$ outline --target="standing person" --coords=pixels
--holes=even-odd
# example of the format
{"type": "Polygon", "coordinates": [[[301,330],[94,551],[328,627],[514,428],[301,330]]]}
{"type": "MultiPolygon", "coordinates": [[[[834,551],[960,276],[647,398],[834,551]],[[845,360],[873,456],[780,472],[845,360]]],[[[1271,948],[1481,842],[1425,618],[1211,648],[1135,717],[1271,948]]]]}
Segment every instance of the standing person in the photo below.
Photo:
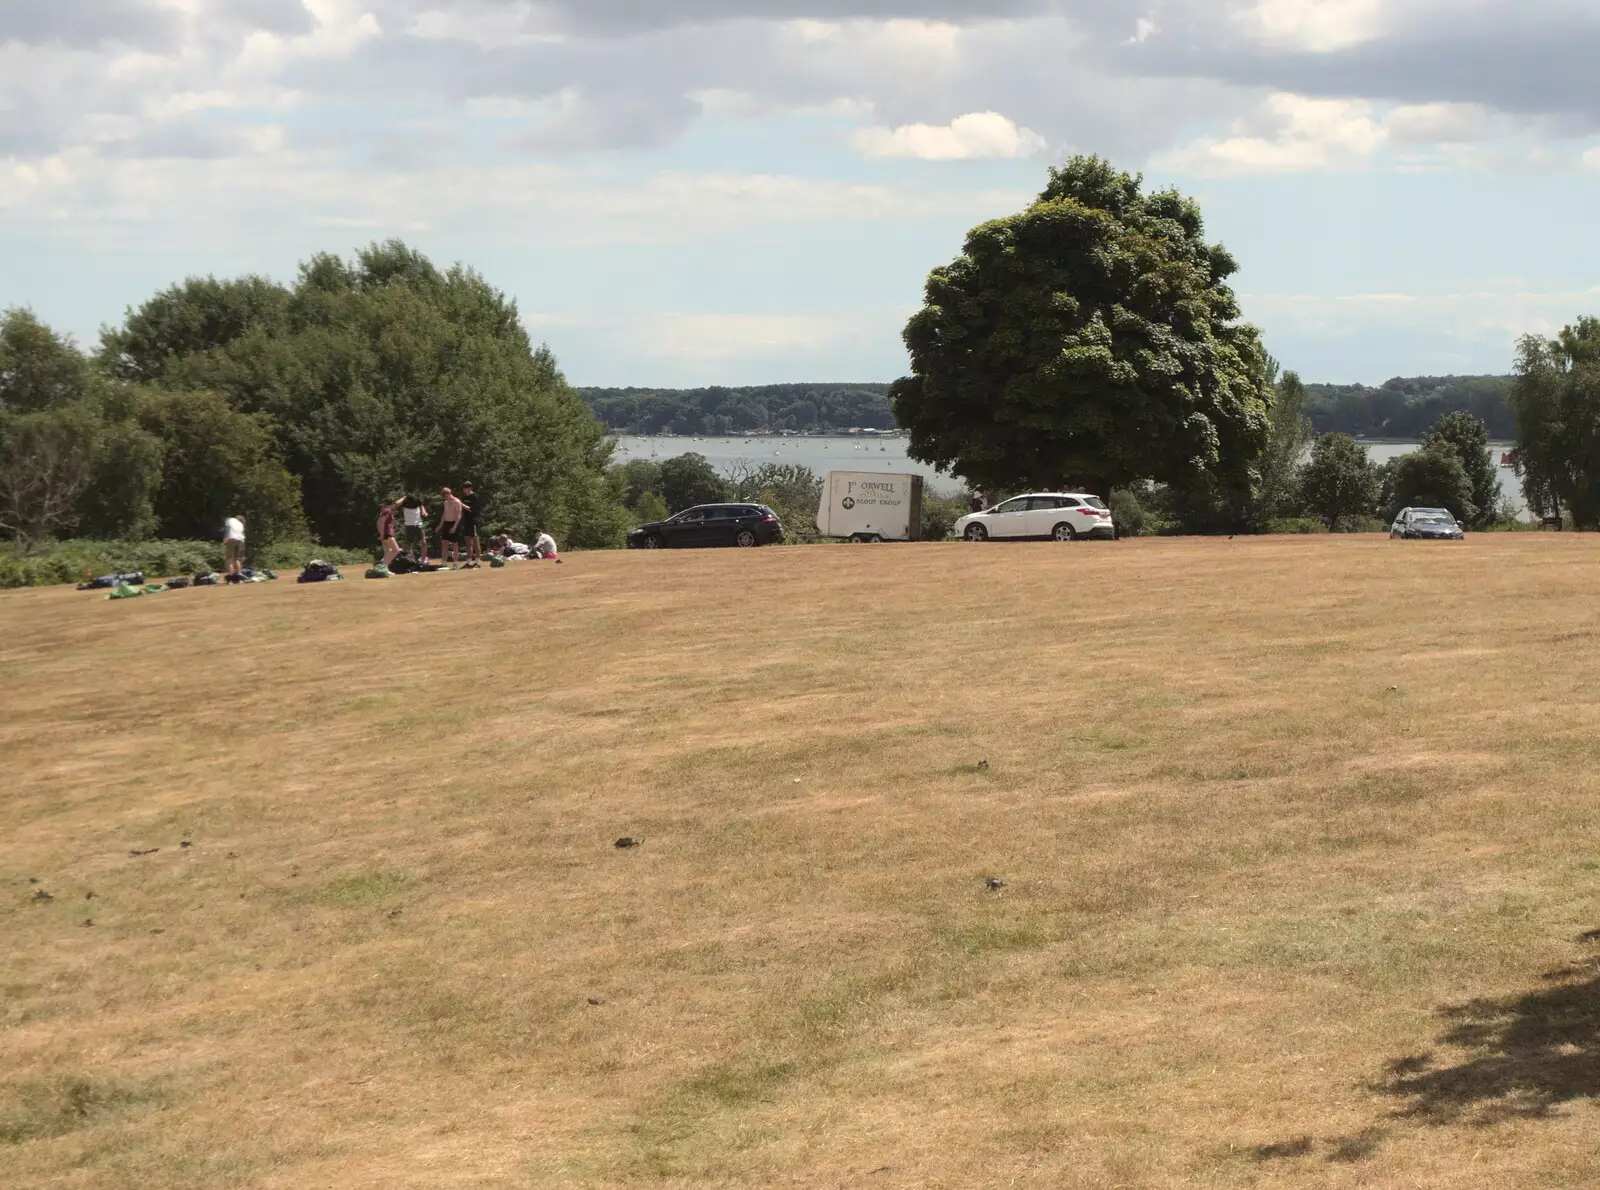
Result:
{"type": "Polygon", "coordinates": [[[549,558],[553,559],[557,557],[557,548],[554,540],[548,533],[535,528],[532,550],[533,558],[549,558]]]}
{"type": "Polygon", "coordinates": [[[242,570],[245,542],[245,532],[244,521],[241,516],[232,516],[225,519],[223,543],[224,548],[226,573],[230,575],[238,574],[242,570]]]}
{"type": "Polygon", "coordinates": [[[969,512],[974,513],[983,512],[986,507],[982,494],[974,491],[969,502],[969,512]]]}
{"type": "Polygon", "coordinates": [[[450,488],[442,488],[441,493],[443,504],[438,531],[441,542],[441,560],[446,563],[459,563],[459,533],[461,520],[465,506],[452,492],[450,488]]]}
{"type": "Polygon", "coordinates": [[[383,554],[382,563],[387,568],[401,551],[396,539],[395,507],[399,502],[398,498],[391,497],[381,505],[377,523],[377,529],[383,554]]]}
{"type": "Polygon", "coordinates": [[[467,560],[469,564],[481,563],[482,549],[478,527],[479,503],[470,480],[464,483],[461,499],[463,504],[463,514],[460,524],[460,534],[467,547],[467,560]]]}
{"type": "Polygon", "coordinates": [[[407,551],[416,559],[426,563],[427,553],[424,523],[428,511],[419,498],[414,495],[407,495],[401,503],[402,517],[407,551]]]}

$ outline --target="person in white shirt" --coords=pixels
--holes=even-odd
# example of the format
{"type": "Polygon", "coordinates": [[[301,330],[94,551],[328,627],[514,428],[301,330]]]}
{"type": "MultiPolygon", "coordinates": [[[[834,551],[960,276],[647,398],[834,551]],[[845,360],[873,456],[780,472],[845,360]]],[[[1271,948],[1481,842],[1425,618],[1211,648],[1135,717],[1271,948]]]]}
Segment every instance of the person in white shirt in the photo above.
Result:
{"type": "Polygon", "coordinates": [[[532,551],[535,558],[557,558],[557,550],[555,541],[549,534],[540,530],[536,530],[532,551]]]}
{"type": "Polygon", "coordinates": [[[428,509],[416,495],[407,495],[401,503],[402,518],[407,551],[416,559],[427,562],[427,551],[424,524],[424,519],[428,514],[428,509]]]}
{"type": "Polygon", "coordinates": [[[223,543],[224,548],[226,573],[237,574],[242,570],[245,541],[245,531],[243,517],[233,516],[225,519],[223,543]]]}

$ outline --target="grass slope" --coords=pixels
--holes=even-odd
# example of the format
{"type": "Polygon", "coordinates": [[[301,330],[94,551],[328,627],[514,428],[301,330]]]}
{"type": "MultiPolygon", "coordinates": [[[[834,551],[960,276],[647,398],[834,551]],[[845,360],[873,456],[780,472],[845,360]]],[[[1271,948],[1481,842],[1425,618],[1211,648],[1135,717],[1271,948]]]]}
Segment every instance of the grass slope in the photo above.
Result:
{"type": "Polygon", "coordinates": [[[1600,925],[1597,539],[1553,534],[1477,537],[1458,547],[1354,537],[574,555],[567,564],[330,585],[191,590],[116,604],[61,589],[0,594],[0,732],[5,808],[0,908],[0,1184],[11,1186],[487,1187],[648,1185],[1588,1187],[1600,1131],[1600,949],[1579,937],[1600,925]]]}

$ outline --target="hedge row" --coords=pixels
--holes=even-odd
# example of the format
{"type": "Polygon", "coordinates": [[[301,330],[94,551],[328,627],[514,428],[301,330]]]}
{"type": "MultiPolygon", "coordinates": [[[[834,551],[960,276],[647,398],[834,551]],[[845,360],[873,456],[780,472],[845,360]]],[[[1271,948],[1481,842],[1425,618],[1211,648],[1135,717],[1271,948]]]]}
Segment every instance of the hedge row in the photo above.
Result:
{"type": "MultiPolygon", "coordinates": [[[[140,571],[153,580],[224,569],[222,545],[215,541],[165,540],[130,541],[64,540],[24,554],[10,546],[0,545],[0,589],[78,583],[93,577],[114,572],[140,571]]],[[[318,558],[340,565],[366,564],[372,560],[372,554],[307,542],[283,542],[247,554],[247,565],[283,570],[298,570],[309,559],[318,558]]]]}

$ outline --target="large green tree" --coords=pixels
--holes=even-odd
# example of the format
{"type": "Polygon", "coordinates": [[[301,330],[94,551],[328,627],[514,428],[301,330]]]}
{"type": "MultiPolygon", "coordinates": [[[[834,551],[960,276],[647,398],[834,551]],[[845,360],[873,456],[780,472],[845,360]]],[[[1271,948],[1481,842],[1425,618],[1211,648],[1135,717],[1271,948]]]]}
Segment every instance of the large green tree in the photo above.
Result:
{"type": "Polygon", "coordinates": [[[15,308],[0,312],[0,409],[18,413],[29,413],[59,407],[85,399],[90,395],[94,378],[89,363],[68,337],[56,333],[43,323],[29,309],[15,308]]]}
{"type": "Polygon", "coordinates": [[[661,464],[658,475],[659,493],[672,513],[700,504],[721,502],[727,498],[728,484],[703,455],[691,452],[668,459],[661,464]]]}
{"type": "MultiPolygon", "coordinates": [[[[1470,501],[1474,510],[1465,523],[1474,528],[1483,528],[1493,523],[1501,513],[1501,500],[1498,474],[1492,452],[1488,427],[1481,419],[1466,411],[1455,411],[1443,416],[1421,436],[1421,444],[1424,449],[1437,448],[1449,450],[1458,458],[1470,487],[1470,501]]],[[[1461,514],[1453,506],[1445,505],[1460,518],[1461,514]]]]}
{"type": "Polygon", "coordinates": [[[911,456],[948,469],[979,489],[1078,486],[1109,496],[1110,488],[1149,478],[1188,489],[1204,479],[1227,491],[1249,491],[1260,479],[1253,468],[1268,440],[1271,394],[1258,332],[1244,322],[1227,280],[1238,267],[1225,248],[1205,242],[1199,207],[1173,190],[1143,194],[1142,179],[1120,172],[1099,158],[1078,157],[1051,172],[1049,184],[1028,210],[972,229],[959,258],[929,274],[923,307],[904,328],[912,372],[890,389],[895,417],[910,433],[911,456]]]}
{"type": "Polygon", "coordinates": [[[1415,451],[1390,460],[1382,469],[1386,517],[1391,519],[1404,507],[1446,508],[1465,526],[1477,523],[1478,509],[1474,501],[1474,486],[1455,450],[1446,442],[1436,440],[1415,451]]]}
{"type": "Polygon", "coordinates": [[[1330,433],[1319,436],[1313,444],[1311,456],[1301,472],[1301,504],[1308,512],[1324,521],[1330,531],[1338,531],[1340,524],[1375,515],[1383,494],[1381,473],[1364,448],[1346,434],[1330,433]]]}
{"type": "Polygon", "coordinates": [[[103,338],[102,355],[112,370],[174,390],[212,390],[271,430],[300,486],[306,518],[323,541],[367,544],[379,501],[401,489],[426,495],[473,480],[483,524],[523,530],[539,524],[568,546],[606,545],[619,541],[626,517],[604,472],[612,449],[603,429],[565,381],[549,352],[530,344],[513,302],[465,267],[438,270],[426,257],[396,240],[362,250],[351,262],[326,254],[306,261],[292,290],[250,277],[238,282],[191,281],[158,295],[103,338]]]}
{"type": "Polygon", "coordinates": [[[1520,340],[1515,377],[1509,399],[1515,410],[1518,429],[1514,460],[1530,509],[1539,515],[1557,515],[1567,509],[1580,529],[1600,529],[1600,318],[1584,317],[1552,339],[1529,335],[1520,340]]]}

